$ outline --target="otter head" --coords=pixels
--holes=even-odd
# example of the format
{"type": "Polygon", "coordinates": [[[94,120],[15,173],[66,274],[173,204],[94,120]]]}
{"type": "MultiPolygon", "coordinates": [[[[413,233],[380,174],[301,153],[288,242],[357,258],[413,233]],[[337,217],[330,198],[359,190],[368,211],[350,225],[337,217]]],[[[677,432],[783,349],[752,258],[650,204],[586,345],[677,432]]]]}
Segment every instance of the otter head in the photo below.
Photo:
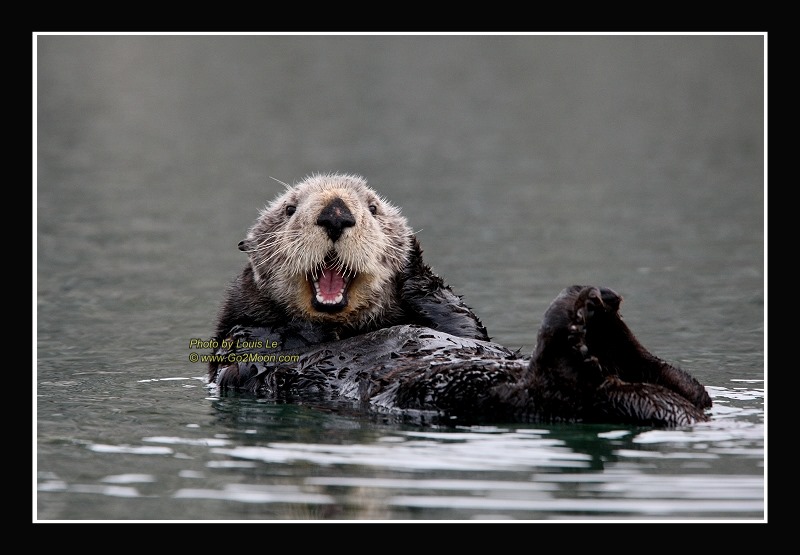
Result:
{"type": "Polygon", "coordinates": [[[398,209],[382,198],[359,176],[334,174],[316,174],[289,188],[266,207],[239,246],[240,250],[248,253],[256,285],[269,302],[276,303],[293,317],[313,321],[326,321],[360,325],[377,318],[395,303],[395,277],[407,263],[410,250],[412,231],[398,209]]]}

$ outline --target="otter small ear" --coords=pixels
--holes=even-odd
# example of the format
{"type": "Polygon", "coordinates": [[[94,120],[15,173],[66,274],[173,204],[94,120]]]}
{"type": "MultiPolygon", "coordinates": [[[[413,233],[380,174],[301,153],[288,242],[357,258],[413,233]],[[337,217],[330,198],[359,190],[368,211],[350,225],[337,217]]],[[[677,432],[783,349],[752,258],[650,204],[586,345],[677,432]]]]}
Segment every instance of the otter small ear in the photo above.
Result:
{"type": "Polygon", "coordinates": [[[238,244],[238,249],[243,252],[248,252],[250,247],[250,245],[249,241],[245,239],[245,240],[240,241],[238,244]]]}

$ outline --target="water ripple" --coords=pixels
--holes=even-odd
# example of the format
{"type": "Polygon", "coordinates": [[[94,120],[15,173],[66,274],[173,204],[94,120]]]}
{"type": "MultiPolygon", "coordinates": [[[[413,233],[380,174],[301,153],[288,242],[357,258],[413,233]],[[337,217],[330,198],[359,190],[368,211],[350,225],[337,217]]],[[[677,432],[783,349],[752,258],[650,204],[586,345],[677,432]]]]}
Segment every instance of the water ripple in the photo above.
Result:
{"type": "Polygon", "coordinates": [[[655,516],[666,516],[674,514],[699,513],[728,513],[759,512],[763,511],[763,503],[755,501],[751,502],[706,500],[697,501],[679,500],[660,500],[590,499],[502,499],[470,497],[436,496],[397,496],[389,499],[388,504],[394,506],[421,508],[432,508],[464,510],[500,510],[533,511],[545,513],[561,512],[574,513],[622,513],[655,516]]]}
{"type": "Polygon", "coordinates": [[[352,445],[297,443],[270,443],[265,446],[244,446],[212,449],[212,452],[238,458],[273,463],[289,463],[304,461],[326,466],[335,465],[357,465],[412,470],[517,470],[535,467],[580,468],[587,467],[591,457],[586,454],[574,452],[563,446],[560,440],[549,438],[528,438],[523,444],[515,433],[498,434],[411,432],[407,436],[416,439],[399,442],[395,436],[391,441],[352,445]]]}
{"type": "Polygon", "coordinates": [[[327,495],[303,493],[297,486],[278,486],[262,487],[251,485],[229,484],[221,490],[194,488],[179,489],[172,497],[180,499],[208,499],[262,504],[269,503],[334,504],[334,499],[327,495]]]}

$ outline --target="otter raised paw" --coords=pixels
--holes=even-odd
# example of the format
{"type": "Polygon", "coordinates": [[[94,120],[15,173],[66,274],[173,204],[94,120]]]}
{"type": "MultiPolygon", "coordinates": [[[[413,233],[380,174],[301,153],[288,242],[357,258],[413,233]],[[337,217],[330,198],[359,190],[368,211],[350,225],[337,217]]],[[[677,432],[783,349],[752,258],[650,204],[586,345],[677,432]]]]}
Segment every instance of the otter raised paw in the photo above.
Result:
{"type": "Polygon", "coordinates": [[[624,322],[618,312],[622,298],[611,289],[576,285],[564,289],[547,310],[537,340],[537,346],[531,365],[534,396],[539,399],[538,412],[543,419],[593,421],[610,421],[662,425],[680,425],[707,420],[704,409],[711,407],[711,400],[703,386],[686,372],[656,357],[644,348],[624,322]]]}

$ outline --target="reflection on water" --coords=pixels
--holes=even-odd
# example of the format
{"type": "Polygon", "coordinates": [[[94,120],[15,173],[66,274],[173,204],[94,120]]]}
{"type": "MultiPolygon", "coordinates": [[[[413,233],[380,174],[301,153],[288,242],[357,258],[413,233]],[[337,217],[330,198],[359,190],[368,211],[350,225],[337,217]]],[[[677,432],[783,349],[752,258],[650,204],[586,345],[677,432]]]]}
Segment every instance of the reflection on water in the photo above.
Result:
{"type": "MultiPolygon", "coordinates": [[[[396,427],[352,420],[325,409],[275,403],[240,396],[210,397],[221,419],[212,438],[202,435],[209,426],[186,426],[183,436],[143,436],[136,444],[86,444],[83,448],[106,457],[111,468],[117,456],[160,457],[174,460],[174,479],[170,487],[159,477],[148,473],[116,473],[99,477],[96,483],[68,483],[52,472],[39,474],[39,494],[108,498],[92,506],[113,506],[113,499],[172,500],[184,508],[192,500],[212,509],[203,519],[365,519],[372,520],[509,519],[532,520],[569,519],[760,519],[764,512],[763,429],[761,418],[753,418],[752,401],[763,397],[763,390],[713,388],[716,414],[713,421],[685,429],[665,430],[597,425],[497,426],[438,428],[396,427]],[[293,434],[302,420],[316,425],[303,427],[305,438],[293,434]],[[739,472],[720,472],[736,459],[739,472]]],[[[141,519],[172,518],[157,511],[141,519]]],[[[84,518],[102,518],[98,512],[88,512],[84,518]]]]}

